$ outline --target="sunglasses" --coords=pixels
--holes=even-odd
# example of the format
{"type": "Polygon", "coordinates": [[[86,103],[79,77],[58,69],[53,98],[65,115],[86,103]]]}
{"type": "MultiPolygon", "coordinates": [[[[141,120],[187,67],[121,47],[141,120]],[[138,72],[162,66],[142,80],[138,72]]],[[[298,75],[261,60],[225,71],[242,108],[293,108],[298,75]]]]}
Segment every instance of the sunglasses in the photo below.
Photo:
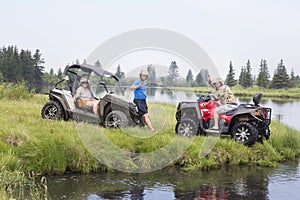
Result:
{"type": "Polygon", "coordinates": [[[82,84],[88,84],[88,82],[82,82],[82,84]]]}

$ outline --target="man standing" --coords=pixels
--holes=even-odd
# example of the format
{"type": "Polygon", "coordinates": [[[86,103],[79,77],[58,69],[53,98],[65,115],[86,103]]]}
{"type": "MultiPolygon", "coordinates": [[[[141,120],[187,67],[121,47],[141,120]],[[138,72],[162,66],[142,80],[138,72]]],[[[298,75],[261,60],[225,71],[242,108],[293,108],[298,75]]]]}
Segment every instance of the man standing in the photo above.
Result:
{"type": "Polygon", "coordinates": [[[146,80],[148,76],[148,72],[144,69],[142,69],[140,73],[140,79],[136,80],[130,88],[132,90],[134,90],[134,102],[136,105],[138,109],[138,113],[143,117],[146,124],[148,128],[152,131],[154,131],[154,129],[151,124],[149,116],[148,109],[146,101],[146,80]]]}
{"type": "Polygon", "coordinates": [[[214,109],[214,126],[210,129],[215,130],[219,130],[219,123],[218,125],[219,118],[219,114],[224,114],[229,111],[236,108],[237,106],[237,104],[233,93],[230,88],[226,85],[224,85],[222,80],[221,78],[217,78],[213,80],[212,81],[210,75],[208,75],[208,83],[214,87],[216,91],[216,92],[213,97],[213,100],[218,101],[220,102],[221,106],[214,109]]]}

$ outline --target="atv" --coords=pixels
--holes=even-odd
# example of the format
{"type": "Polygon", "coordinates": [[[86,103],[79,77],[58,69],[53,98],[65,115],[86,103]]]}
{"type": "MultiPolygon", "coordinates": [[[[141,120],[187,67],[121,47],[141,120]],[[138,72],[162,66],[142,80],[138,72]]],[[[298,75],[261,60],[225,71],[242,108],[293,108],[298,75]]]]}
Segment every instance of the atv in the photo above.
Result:
{"type": "Polygon", "coordinates": [[[67,120],[73,120],[79,122],[86,122],[95,124],[110,128],[121,128],[138,125],[143,126],[144,124],[142,118],[139,114],[135,104],[124,100],[124,90],[121,86],[118,77],[112,73],[102,69],[102,68],[86,64],[78,64],[67,67],[65,71],[66,77],[57,83],[53,89],[48,93],[50,101],[44,105],[41,112],[42,118],[47,119],[58,120],[62,119],[67,120]],[[73,96],[75,95],[76,91],[80,84],[80,80],[84,77],[89,80],[89,89],[93,95],[102,93],[106,94],[101,98],[94,97],[98,102],[98,107],[97,114],[94,113],[92,107],[86,106],[80,97],[74,103],[73,96]],[[115,93],[109,89],[109,88],[114,89],[115,93]]]}
{"type": "Polygon", "coordinates": [[[176,117],[177,122],[175,130],[178,135],[190,137],[201,134],[203,135],[212,134],[225,134],[230,135],[238,142],[249,146],[258,141],[262,142],[264,137],[267,141],[270,136],[270,131],[269,127],[271,120],[271,108],[261,107],[259,104],[262,98],[262,94],[258,93],[253,96],[253,104],[240,104],[234,109],[224,114],[219,114],[219,130],[211,130],[210,128],[214,126],[214,120],[213,113],[214,109],[221,105],[216,101],[212,101],[211,95],[201,95],[197,101],[193,102],[180,102],[177,108],[176,117]]]}

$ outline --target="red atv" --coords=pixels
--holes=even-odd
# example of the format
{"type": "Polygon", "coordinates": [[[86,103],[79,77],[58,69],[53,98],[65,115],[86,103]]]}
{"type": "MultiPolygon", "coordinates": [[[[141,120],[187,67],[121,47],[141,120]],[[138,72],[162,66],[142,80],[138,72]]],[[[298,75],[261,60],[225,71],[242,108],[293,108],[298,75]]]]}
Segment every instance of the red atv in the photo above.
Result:
{"type": "Polygon", "coordinates": [[[219,118],[219,131],[211,130],[209,129],[214,126],[213,112],[216,107],[220,106],[218,102],[214,101],[211,101],[211,95],[201,95],[197,102],[180,102],[177,108],[176,117],[177,123],[175,128],[176,134],[189,137],[200,134],[206,135],[207,133],[224,134],[231,135],[236,141],[247,145],[251,145],[258,141],[262,142],[264,137],[268,141],[270,134],[269,126],[271,121],[271,108],[260,107],[259,104],[262,97],[261,93],[253,95],[253,100],[254,104],[241,104],[236,108],[224,114],[221,114],[219,118]]]}

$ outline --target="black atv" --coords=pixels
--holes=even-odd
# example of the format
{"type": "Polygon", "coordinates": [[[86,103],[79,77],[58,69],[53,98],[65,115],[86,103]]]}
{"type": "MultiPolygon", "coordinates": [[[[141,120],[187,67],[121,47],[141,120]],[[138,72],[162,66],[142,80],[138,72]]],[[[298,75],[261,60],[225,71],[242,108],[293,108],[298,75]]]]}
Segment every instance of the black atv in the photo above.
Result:
{"type": "Polygon", "coordinates": [[[123,128],[129,126],[138,125],[143,126],[144,124],[142,118],[139,114],[135,104],[124,100],[124,88],[121,87],[119,80],[114,74],[101,68],[86,64],[69,66],[65,71],[66,77],[57,83],[53,89],[48,93],[50,101],[45,104],[42,109],[41,114],[44,119],[60,120],[61,119],[67,120],[71,119],[80,122],[85,122],[97,124],[109,128],[123,128]],[[73,96],[75,95],[76,91],[80,84],[80,80],[84,77],[89,80],[89,88],[92,94],[96,94],[105,93],[104,97],[99,99],[94,97],[98,102],[98,115],[94,114],[92,107],[85,105],[79,97],[74,103],[73,96]],[[109,88],[114,89],[115,93],[109,90],[109,88]]]}
{"type": "Polygon", "coordinates": [[[214,134],[224,134],[231,135],[236,141],[247,145],[251,145],[258,141],[262,142],[264,137],[268,141],[270,134],[269,126],[271,121],[271,108],[266,108],[259,105],[263,94],[255,94],[253,97],[254,104],[241,104],[234,109],[224,114],[219,115],[219,130],[211,130],[210,128],[214,126],[213,110],[220,105],[215,101],[211,101],[211,95],[201,95],[197,102],[182,102],[178,104],[176,115],[177,124],[176,125],[175,130],[177,134],[188,137],[200,134],[206,135],[207,133],[214,134]]]}

